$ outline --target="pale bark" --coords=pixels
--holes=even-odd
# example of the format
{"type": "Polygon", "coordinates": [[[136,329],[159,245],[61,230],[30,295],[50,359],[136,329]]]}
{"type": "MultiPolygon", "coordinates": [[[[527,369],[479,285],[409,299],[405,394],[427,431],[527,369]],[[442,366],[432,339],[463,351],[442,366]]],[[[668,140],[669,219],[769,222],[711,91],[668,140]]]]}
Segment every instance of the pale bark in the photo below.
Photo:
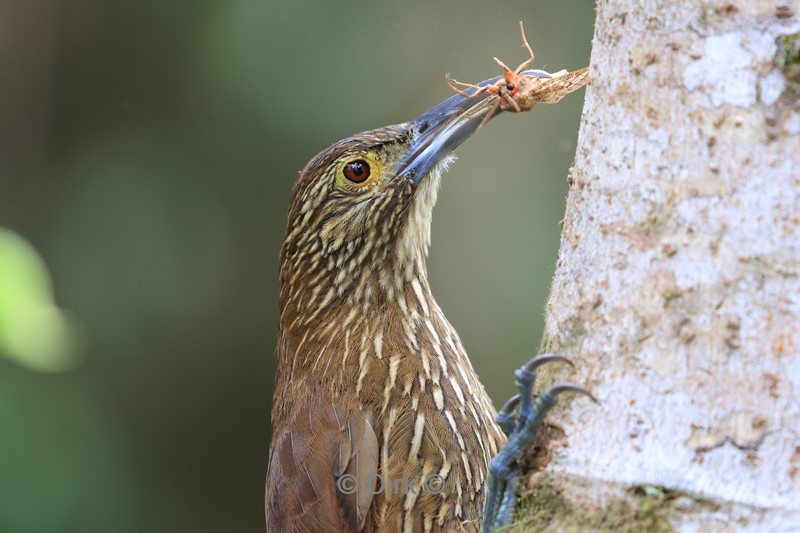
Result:
{"type": "MultiPolygon", "coordinates": [[[[544,472],[572,513],[609,513],[619,498],[630,499],[630,487],[654,485],[671,496],[663,516],[678,531],[800,531],[800,100],[782,62],[784,37],[800,31],[800,2],[725,2],[616,0],[599,4],[586,100],[546,325],[546,348],[576,360],[576,370],[569,380],[586,385],[602,401],[599,407],[578,399],[548,418],[564,427],[565,441],[551,443],[552,460],[544,472]]],[[[552,529],[587,523],[556,514],[552,529]]]]}

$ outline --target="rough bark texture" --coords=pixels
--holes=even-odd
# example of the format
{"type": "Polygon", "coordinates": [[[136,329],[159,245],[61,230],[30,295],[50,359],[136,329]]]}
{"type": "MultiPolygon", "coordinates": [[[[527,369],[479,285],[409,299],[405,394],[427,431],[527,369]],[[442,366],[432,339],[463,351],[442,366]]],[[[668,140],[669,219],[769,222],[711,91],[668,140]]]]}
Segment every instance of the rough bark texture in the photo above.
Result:
{"type": "Polygon", "coordinates": [[[546,327],[546,349],[575,359],[577,371],[570,379],[587,385],[603,403],[599,407],[582,400],[549,417],[563,425],[565,440],[551,442],[551,464],[529,481],[535,497],[528,502],[528,527],[545,518],[552,529],[800,531],[800,113],[797,40],[800,27],[799,2],[741,1],[726,2],[617,0],[599,3],[587,94],[546,327]]]}

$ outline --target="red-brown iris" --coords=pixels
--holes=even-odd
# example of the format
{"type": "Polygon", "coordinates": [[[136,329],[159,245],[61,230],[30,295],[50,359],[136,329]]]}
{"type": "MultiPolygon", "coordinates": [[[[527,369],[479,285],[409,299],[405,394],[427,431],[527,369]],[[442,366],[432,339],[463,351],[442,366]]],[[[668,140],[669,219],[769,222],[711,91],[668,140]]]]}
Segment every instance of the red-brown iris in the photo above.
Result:
{"type": "Polygon", "coordinates": [[[370,166],[366,161],[360,160],[356,160],[348,163],[344,166],[343,173],[346,179],[351,182],[359,184],[362,183],[368,179],[370,175],[370,166]]]}

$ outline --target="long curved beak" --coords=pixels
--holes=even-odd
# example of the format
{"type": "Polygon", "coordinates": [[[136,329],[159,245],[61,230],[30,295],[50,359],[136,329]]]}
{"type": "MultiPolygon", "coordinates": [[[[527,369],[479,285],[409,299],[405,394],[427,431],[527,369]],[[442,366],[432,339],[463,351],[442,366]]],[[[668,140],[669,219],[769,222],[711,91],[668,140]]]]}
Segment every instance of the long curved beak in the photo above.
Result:
{"type": "MultiPolygon", "coordinates": [[[[477,130],[487,114],[491,112],[496,101],[491,94],[485,91],[475,95],[476,89],[467,89],[467,93],[474,96],[465,97],[458,94],[454,95],[427,111],[411,122],[414,137],[406,154],[401,160],[396,170],[396,175],[409,177],[415,185],[419,184],[428,173],[445,157],[459,146],[477,130]]],[[[547,72],[532,70],[523,72],[526,76],[549,77],[547,72]]],[[[495,77],[476,84],[481,87],[496,83],[502,77],[495,77]]],[[[492,118],[500,114],[502,109],[497,108],[492,118]]]]}

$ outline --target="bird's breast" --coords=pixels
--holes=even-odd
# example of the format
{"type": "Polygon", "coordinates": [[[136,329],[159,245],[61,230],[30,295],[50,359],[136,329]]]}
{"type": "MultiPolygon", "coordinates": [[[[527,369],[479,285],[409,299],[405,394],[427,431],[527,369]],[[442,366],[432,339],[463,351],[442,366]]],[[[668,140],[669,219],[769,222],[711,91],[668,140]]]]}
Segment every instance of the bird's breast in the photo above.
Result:
{"type": "MultiPolygon", "coordinates": [[[[378,491],[371,507],[372,518],[384,531],[403,530],[410,525],[412,531],[436,530],[448,524],[479,524],[488,463],[506,440],[494,421],[495,411],[466,354],[460,339],[431,296],[426,281],[414,280],[399,290],[391,303],[366,313],[358,309],[332,314],[320,313],[320,322],[302,332],[281,328],[280,365],[290,368],[290,373],[277,381],[276,404],[295,397],[290,389],[301,385],[308,392],[319,387],[339,399],[347,410],[362,410],[372,416],[379,447],[378,491]]],[[[282,407],[276,405],[279,419],[282,407]]]]}

